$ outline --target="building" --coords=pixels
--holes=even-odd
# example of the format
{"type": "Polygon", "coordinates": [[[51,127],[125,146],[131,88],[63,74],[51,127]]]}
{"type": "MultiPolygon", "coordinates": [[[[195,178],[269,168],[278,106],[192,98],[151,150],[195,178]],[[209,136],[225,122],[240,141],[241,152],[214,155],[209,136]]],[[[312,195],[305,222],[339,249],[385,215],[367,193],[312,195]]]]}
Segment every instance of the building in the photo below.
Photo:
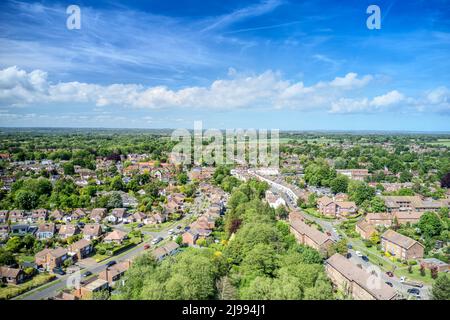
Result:
{"type": "Polygon", "coordinates": [[[55,224],[51,223],[46,223],[38,226],[38,229],[36,233],[36,238],[40,240],[52,238],[54,236],[56,229],[55,224]]]}
{"type": "Polygon", "coordinates": [[[424,252],[424,246],[420,243],[410,238],[405,236],[398,233],[393,230],[388,230],[381,235],[381,242],[382,250],[389,253],[393,256],[401,259],[402,260],[419,259],[423,258],[424,252]]]}
{"type": "Polygon", "coordinates": [[[62,239],[66,239],[79,233],[80,231],[77,225],[71,224],[64,224],[66,225],[61,225],[59,231],[58,230],[58,234],[62,239]]]}
{"type": "Polygon", "coordinates": [[[172,241],[154,250],[152,253],[156,260],[159,261],[163,260],[164,258],[168,256],[173,255],[178,252],[179,246],[178,244],[172,241]]]}
{"type": "Polygon", "coordinates": [[[284,199],[280,196],[275,194],[269,190],[267,190],[265,196],[266,201],[268,202],[269,206],[275,209],[276,209],[281,206],[286,206],[286,203],[284,199]]]}
{"type": "Polygon", "coordinates": [[[55,249],[45,249],[39,252],[35,256],[35,262],[37,266],[41,266],[49,271],[56,267],[61,267],[64,261],[69,258],[68,252],[65,248],[59,247],[55,249]]]}
{"type": "Polygon", "coordinates": [[[91,240],[98,239],[102,234],[102,229],[100,224],[86,224],[83,229],[82,234],[83,232],[83,238],[87,240],[91,240]]]}
{"type": "Polygon", "coordinates": [[[367,213],[366,217],[364,218],[369,224],[377,226],[381,226],[388,227],[392,225],[393,217],[393,215],[389,213],[367,213]]]}
{"type": "Polygon", "coordinates": [[[199,237],[199,232],[195,229],[190,229],[188,230],[182,234],[182,238],[183,244],[186,244],[191,246],[195,245],[199,237]]]}
{"type": "Polygon", "coordinates": [[[123,231],[119,230],[115,230],[107,234],[103,240],[104,243],[111,243],[122,244],[125,239],[127,239],[127,233],[123,231]]]}
{"type": "Polygon", "coordinates": [[[338,169],[336,170],[337,174],[341,174],[344,175],[353,180],[364,181],[369,175],[368,170],[366,169],[338,169]]]}
{"type": "Polygon", "coordinates": [[[78,260],[83,259],[90,255],[93,251],[93,247],[91,241],[84,239],[78,240],[80,241],[75,242],[68,246],[68,251],[69,255],[74,256],[78,259],[78,260]]]}
{"type": "Polygon", "coordinates": [[[329,236],[313,227],[310,226],[303,222],[303,219],[296,214],[289,214],[290,230],[294,235],[298,242],[305,245],[312,247],[324,254],[328,254],[328,251],[330,247],[335,241],[329,236]]]}
{"type": "Polygon", "coordinates": [[[360,220],[355,226],[355,231],[364,239],[368,240],[373,234],[377,232],[374,226],[375,225],[370,224],[366,221],[364,220],[360,220]]]}
{"type": "Polygon", "coordinates": [[[107,209],[105,208],[96,208],[91,210],[90,219],[95,221],[97,223],[101,222],[106,216],[107,212],[107,209]]]}
{"type": "Polygon", "coordinates": [[[106,269],[99,273],[99,279],[106,280],[109,284],[110,286],[114,285],[114,283],[120,279],[130,267],[131,265],[131,261],[127,260],[128,261],[121,262],[114,265],[106,268],[106,269]]]}
{"type": "MultiPolygon", "coordinates": [[[[318,209],[320,213],[326,216],[334,217],[338,216],[341,217],[345,217],[357,213],[357,207],[355,202],[349,201],[339,201],[334,198],[329,197],[325,196],[318,199],[317,203],[318,209]]],[[[338,199],[345,199],[341,195],[338,199]]]]}
{"type": "Polygon", "coordinates": [[[397,296],[395,290],[389,286],[380,278],[371,278],[371,274],[359,268],[339,253],[338,252],[325,261],[325,269],[328,276],[331,280],[335,287],[344,292],[351,295],[356,300],[394,300],[397,296]]]}
{"type": "Polygon", "coordinates": [[[439,271],[437,272],[448,272],[450,269],[450,265],[438,259],[434,258],[425,258],[427,259],[422,259],[420,260],[420,264],[429,269],[435,268],[439,271]]]}
{"type": "Polygon", "coordinates": [[[7,210],[0,210],[0,224],[5,224],[8,220],[9,215],[9,211],[7,210]]]}
{"type": "Polygon", "coordinates": [[[393,217],[395,217],[399,225],[400,224],[404,224],[409,223],[413,224],[418,223],[421,217],[424,213],[423,211],[396,211],[398,212],[393,212],[393,217]]]}
{"type": "Polygon", "coordinates": [[[382,196],[381,198],[385,201],[385,205],[388,212],[409,211],[421,212],[430,211],[437,211],[443,207],[448,207],[449,205],[446,201],[432,200],[425,200],[420,196],[382,196]]]}
{"type": "Polygon", "coordinates": [[[22,269],[12,268],[7,267],[3,266],[0,266],[0,283],[5,283],[18,284],[22,283],[25,277],[25,275],[22,269]]]}
{"type": "Polygon", "coordinates": [[[93,293],[105,290],[109,290],[109,285],[108,281],[103,279],[97,278],[97,279],[90,281],[75,291],[74,295],[79,298],[87,298],[87,299],[91,298],[93,293]]]}

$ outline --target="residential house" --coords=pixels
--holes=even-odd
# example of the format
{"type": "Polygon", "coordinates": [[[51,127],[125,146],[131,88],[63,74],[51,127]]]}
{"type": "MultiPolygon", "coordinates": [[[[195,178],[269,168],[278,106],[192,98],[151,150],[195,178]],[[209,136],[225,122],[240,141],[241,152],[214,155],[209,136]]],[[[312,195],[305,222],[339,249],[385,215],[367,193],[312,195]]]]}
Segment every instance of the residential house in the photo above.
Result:
{"type": "Polygon", "coordinates": [[[392,225],[393,216],[389,213],[368,213],[366,214],[365,219],[369,224],[377,226],[381,226],[388,227],[392,225]]]}
{"type": "Polygon", "coordinates": [[[0,210],[0,224],[3,224],[7,222],[8,220],[9,215],[9,211],[7,210],[0,210]]]}
{"type": "Polygon", "coordinates": [[[166,257],[174,254],[178,251],[179,247],[180,246],[176,243],[172,241],[154,250],[152,253],[156,260],[159,261],[163,260],[166,257]]]}
{"type": "Polygon", "coordinates": [[[66,225],[61,225],[59,231],[58,230],[58,234],[62,239],[66,239],[79,233],[80,231],[79,227],[77,225],[71,224],[64,224],[66,225]]]}
{"type": "Polygon", "coordinates": [[[7,267],[3,266],[0,266],[0,283],[6,283],[19,284],[24,281],[25,275],[22,269],[12,268],[7,267]]]}
{"type": "Polygon", "coordinates": [[[297,215],[289,215],[290,226],[290,230],[294,235],[298,242],[305,245],[312,247],[324,254],[328,254],[328,251],[330,247],[335,241],[329,236],[313,227],[310,226],[305,223],[302,218],[297,215]]]}
{"type": "Polygon", "coordinates": [[[131,266],[131,262],[132,261],[128,260],[116,264],[105,269],[99,274],[99,279],[105,280],[108,281],[109,285],[111,286],[115,284],[125,273],[130,267],[131,266]]]}
{"type": "Polygon", "coordinates": [[[388,230],[381,235],[381,246],[383,251],[388,252],[392,255],[403,260],[418,259],[423,258],[424,252],[424,246],[420,243],[393,230],[388,230]]]}
{"type": "Polygon", "coordinates": [[[0,225],[0,240],[4,240],[8,239],[9,235],[9,230],[10,230],[9,226],[5,224],[6,225],[0,225]]]}
{"type": "Polygon", "coordinates": [[[27,224],[23,225],[22,224],[18,224],[16,225],[12,225],[11,228],[11,234],[15,236],[22,236],[28,234],[35,234],[37,230],[37,227],[35,226],[31,226],[27,224]]]}
{"type": "Polygon", "coordinates": [[[85,210],[81,208],[77,208],[71,215],[71,219],[74,220],[78,220],[86,217],[87,215],[86,211],[85,210]]]}
{"type": "Polygon", "coordinates": [[[102,234],[102,229],[100,224],[86,224],[83,229],[82,231],[83,235],[83,238],[87,240],[91,240],[98,239],[102,234]]]}
{"type": "Polygon", "coordinates": [[[269,190],[267,190],[265,196],[266,201],[268,202],[269,206],[275,209],[276,209],[281,206],[286,206],[286,203],[284,199],[280,196],[275,194],[269,190]]]}
{"type": "Polygon", "coordinates": [[[144,222],[144,221],[147,217],[147,215],[145,213],[141,212],[137,212],[133,214],[133,217],[135,222],[140,222],[138,223],[144,222]]]}
{"type": "Polygon", "coordinates": [[[359,268],[339,253],[336,253],[325,261],[325,269],[328,276],[336,287],[343,292],[352,296],[356,300],[394,300],[397,296],[396,291],[381,280],[375,285],[370,285],[373,281],[370,280],[371,273],[359,268]]]}
{"type": "Polygon", "coordinates": [[[325,196],[318,199],[317,204],[319,212],[325,216],[336,217],[336,216],[343,217],[357,213],[357,207],[355,202],[349,201],[336,201],[336,200],[326,196],[325,196]]]}
{"type": "Polygon", "coordinates": [[[122,243],[126,238],[127,240],[127,233],[120,230],[115,230],[107,234],[103,240],[104,243],[111,243],[122,244],[122,243]]]}
{"type": "Polygon", "coordinates": [[[385,201],[385,205],[388,212],[409,211],[421,212],[430,211],[437,211],[443,207],[448,207],[449,205],[446,201],[434,200],[430,199],[428,200],[424,199],[420,196],[382,196],[381,198],[385,201]]]}
{"type": "Polygon", "coordinates": [[[79,289],[75,290],[74,295],[78,298],[82,298],[89,299],[91,298],[93,293],[105,290],[109,290],[109,282],[103,279],[97,278],[86,283],[79,288],[79,289]]]}
{"type": "Polygon", "coordinates": [[[362,238],[367,240],[370,239],[373,234],[377,232],[374,226],[374,225],[368,223],[366,220],[363,219],[357,222],[355,226],[355,230],[362,238]]]}
{"type": "Polygon", "coordinates": [[[59,247],[55,249],[45,249],[39,252],[35,256],[35,262],[37,266],[41,266],[49,271],[56,267],[61,267],[64,261],[69,258],[67,249],[59,247]]]}
{"type": "Polygon", "coordinates": [[[50,214],[50,218],[56,221],[61,221],[63,219],[64,215],[65,214],[61,211],[57,209],[56,209],[50,214]]]}
{"type": "Polygon", "coordinates": [[[24,210],[13,210],[9,212],[9,221],[11,221],[11,223],[20,223],[27,222],[27,217],[24,210]]]}
{"type": "Polygon", "coordinates": [[[425,268],[429,269],[436,268],[438,272],[446,272],[450,271],[450,265],[438,259],[434,258],[425,258],[427,259],[422,259],[420,260],[420,264],[424,266],[425,268]]]}
{"type": "Polygon", "coordinates": [[[364,181],[369,175],[368,170],[366,169],[338,169],[336,170],[337,174],[341,174],[346,176],[353,180],[364,181]]]}
{"type": "Polygon", "coordinates": [[[116,208],[111,211],[110,215],[108,215],[107,220],[109,222],[114,224],[123,222],[124,217],[126,217],[127,213],[127,209],[125,208],[116,208]]]}
{"type": "Polygon", "coordinates": [[[191,246],[195,245],[197,240],[199,239],[199,233],[197,229],[190,229],[188,230],[182,234],[182,241],[183,243],[188,245],[191,246]]]}
{"type": "Polygon", "coordinates": [[[46,209],[36,209],[38,210],[33,210],[29,220],[31,223],[35,223],[37,222],[42,223],[46,221],[48,216],[48,210],[46,209]]]}
{"type": "Polygon", "coordinates": [[[408,223],[413,224],[418,223],[421,217],[424,213],[423,211],[417,212],[419,211],[396,211],[398,212],[393,212],[393,217],[395,217],[399,225],[408,223]]]}
{"type": "Polygon", "coordinates": [[[97,223],[99,223],[106,217],[107,213],[107,209],[105,208],[96,208],[91,210],[90,219],[96,222],[97,223]]]}
{"type": "Polygon", "coordinates": [[[40,240],[52,238],[54,236],[56,229],[55,224],[53,223],[43,223],[45,224],[40,224],[36,233],[36,238],[40,240]]]}
{"type": "Polygon", "coordinates": [[[74,256],[78,259],[78,260],[83,259],[90,255],[93,251],[93,247],[91,241],[84,239],[79,240],[73,243],[68,246],[68,251],[69,255],[74,256]]]}

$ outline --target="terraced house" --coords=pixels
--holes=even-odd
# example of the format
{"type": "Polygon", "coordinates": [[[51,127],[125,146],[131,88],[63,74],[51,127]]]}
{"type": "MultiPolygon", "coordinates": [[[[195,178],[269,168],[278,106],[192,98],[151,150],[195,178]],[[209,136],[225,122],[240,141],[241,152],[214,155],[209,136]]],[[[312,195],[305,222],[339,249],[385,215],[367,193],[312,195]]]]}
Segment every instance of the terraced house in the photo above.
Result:
{"type": "Polygon", "coordinates": [[[403,260],[416,259],[423,258],[424,254],[424,246],[420,243],[410,238],[405,236],[398,233],[393,230],[387,230],[381,237],[381,242],[382,250],[389,253],[394,256],[403,260]]]}

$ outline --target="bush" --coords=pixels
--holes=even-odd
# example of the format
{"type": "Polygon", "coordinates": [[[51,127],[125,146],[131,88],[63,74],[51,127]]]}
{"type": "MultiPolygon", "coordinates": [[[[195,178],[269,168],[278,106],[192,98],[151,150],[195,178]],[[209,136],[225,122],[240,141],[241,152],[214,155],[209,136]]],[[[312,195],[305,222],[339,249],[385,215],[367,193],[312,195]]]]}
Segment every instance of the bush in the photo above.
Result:
{"type": "Polygon", "coordinates": [[[407,263],[411,266],[417,265],[417,261],[415,260],[411,260],[407,263]]]}

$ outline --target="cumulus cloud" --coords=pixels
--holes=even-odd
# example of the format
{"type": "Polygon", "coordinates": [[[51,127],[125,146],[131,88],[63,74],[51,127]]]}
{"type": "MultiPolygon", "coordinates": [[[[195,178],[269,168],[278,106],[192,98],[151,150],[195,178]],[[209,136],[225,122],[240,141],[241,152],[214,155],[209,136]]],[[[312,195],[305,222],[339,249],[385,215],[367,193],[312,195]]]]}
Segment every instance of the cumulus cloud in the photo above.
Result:
{"type": "Polygon", "coordinates": [[[449,98],[449,90],[443,86],[427,92],[420,105],[415,99],[409,98],[396,89],[372,98],[364,97],[351,97],[345,96],[368,85],[373,79],[372,75],[359,76],[352,72],[340,77],[306,86],[303,82],[294,82],[283,79],[281,74],[270,70],[254,75],[242,74],[230,68],[227,79],[214,80],[209,86],[194,86],[173,90],[166,86],[147,87],[140,84],[117,84],[105,85],[77,82],[65,82],[51,83],[46,72],[39,70],[28,72],[15,66],[0,70],[0,106],[14,106],[38,104],[57,104],[66,103],[71,105],[80,104],[92,105],[98,108],[113,106],[148,109],[191,108],[210,110],[252,109],[279,109],[286,108],[302,110],[327,110],[332,113],[376,112],[394,109],[404,104],[415,105],[418,110],[425,105],[434,105],[448,110],[449,98]]]}

